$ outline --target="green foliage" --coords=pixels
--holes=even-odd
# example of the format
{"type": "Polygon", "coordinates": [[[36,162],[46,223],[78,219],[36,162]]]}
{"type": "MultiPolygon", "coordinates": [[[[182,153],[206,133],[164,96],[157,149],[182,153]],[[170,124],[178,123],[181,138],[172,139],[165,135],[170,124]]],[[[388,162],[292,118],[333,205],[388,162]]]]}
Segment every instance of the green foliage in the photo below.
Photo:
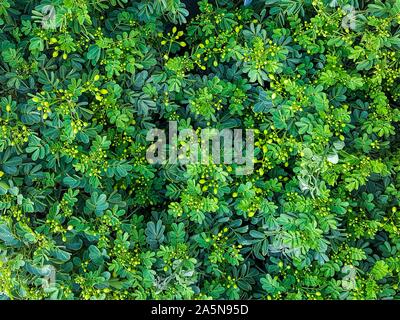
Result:
{"type": "Polygon", "coordinates": [[[62,0],[54,2],[54,20],[44,8],[48,1],[5,1],[0,1],[0,298],[10,299],[399,299],[400,263],[400,154],[399,150],[400,92],[400,1],[256,0],[243,2],[223,0],[199,2],[199,13],[192,17],[181,0],[111,1],[62,0]],[[235,165],[216,164],[152,165],[146,161],[146,134],[151,127],[166,128],[168,120],[177,120],[179,128],[255,128],[255,172],[243,176],[235,175],[235,165]],[[357,15],[353,25],[342,24],[349,17],[348,5],[352,5],[357,15]],[[49,283],[51,270],[55,272],[54,282],[49,283]]]}

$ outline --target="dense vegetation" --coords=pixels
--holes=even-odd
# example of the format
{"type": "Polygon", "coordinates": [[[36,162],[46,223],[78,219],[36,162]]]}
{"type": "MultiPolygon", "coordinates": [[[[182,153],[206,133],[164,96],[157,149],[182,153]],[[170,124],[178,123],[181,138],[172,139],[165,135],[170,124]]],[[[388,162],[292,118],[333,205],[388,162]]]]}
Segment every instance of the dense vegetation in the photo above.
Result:
{"type": "Polygon", "coordinates": [[[399,298],[400,246],[400,157],[399,144],[400,50],[400,0],[297,0],[201,1],[193,16],[180,0],[66,0],[48,1],[0,0],[0,297],[7,299],[364,299],[399,298]],[[165,128],[169,120],[177,120],[180,128],[255,128],[255,171],[249,175],[235,175],[235,164],[153,165],[146,160],[146,133],[152,127],[165,128]]]}

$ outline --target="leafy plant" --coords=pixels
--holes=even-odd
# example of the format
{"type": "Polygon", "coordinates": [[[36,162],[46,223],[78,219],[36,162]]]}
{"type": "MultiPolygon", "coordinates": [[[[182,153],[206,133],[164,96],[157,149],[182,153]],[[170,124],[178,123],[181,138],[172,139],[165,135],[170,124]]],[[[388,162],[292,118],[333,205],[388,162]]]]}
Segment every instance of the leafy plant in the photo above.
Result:
{"type": "MultiPolygon", "coordinates": [[[[400,91],[400,1],[314,0],[197,1],[164,0],[58,1],[51,8],[48,1],[0,1],[0,299],[399,299],[400,245],[400,155],[399,151],[400,91]],[[146,160],[147,134],[151,128],[167,129],[169,120],[177,121],[179,129],[231,128],[255,129],[254,171],[247,175],[235,175],[236,164],[153,165],[146,160]]],[[[192,142],[178,140],[182,147],[192,142]]]]}

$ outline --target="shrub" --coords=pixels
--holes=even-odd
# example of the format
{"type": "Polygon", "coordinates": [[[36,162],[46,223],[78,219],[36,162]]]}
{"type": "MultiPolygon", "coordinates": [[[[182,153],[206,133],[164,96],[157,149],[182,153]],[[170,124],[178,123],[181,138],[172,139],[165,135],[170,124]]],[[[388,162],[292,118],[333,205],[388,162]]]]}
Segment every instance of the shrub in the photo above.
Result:
{"type": "Polygon", "coordinates": [[[199,0],[197,13],[190,14],[181,0],[130,1],[126,0],[61,0],[51,4],[46,1],[0,0],[0,295],[5,299],[368,299],[399,298],[400,246],[400,195],[399,110],[400,82],[400,1],[301,0],[215,1],[199,0]],[[145,157],[151,143],[145,137],[151,128],[165,129],[172,120],[178,121],[178,129],[232,128],[255,129],[254,171],[246,175],[235,174],[236,164],[150,164],[145,157]]]}

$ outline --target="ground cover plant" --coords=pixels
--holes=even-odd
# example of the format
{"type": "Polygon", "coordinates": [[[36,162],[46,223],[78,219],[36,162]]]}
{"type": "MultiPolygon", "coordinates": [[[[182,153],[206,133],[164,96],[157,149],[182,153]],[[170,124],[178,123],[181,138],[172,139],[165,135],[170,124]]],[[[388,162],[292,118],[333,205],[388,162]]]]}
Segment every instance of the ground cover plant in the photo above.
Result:
{"type": "Polygon", "coordinates": [[[316,0],[199,1],[198,5],[177,0],[59,0],[51,1],[0,0],[0,298],[8,299],[399,299],[400,245],[399,105],[400,89],[400,1],[316,0]],[[150,143],[145,137],[150,128],[164,128],[175,119],[180,129],[225,128],[255,129],[254,171],[246,175],[235,175],[236,164],[151,164],[145,158],[150,143]]]}

